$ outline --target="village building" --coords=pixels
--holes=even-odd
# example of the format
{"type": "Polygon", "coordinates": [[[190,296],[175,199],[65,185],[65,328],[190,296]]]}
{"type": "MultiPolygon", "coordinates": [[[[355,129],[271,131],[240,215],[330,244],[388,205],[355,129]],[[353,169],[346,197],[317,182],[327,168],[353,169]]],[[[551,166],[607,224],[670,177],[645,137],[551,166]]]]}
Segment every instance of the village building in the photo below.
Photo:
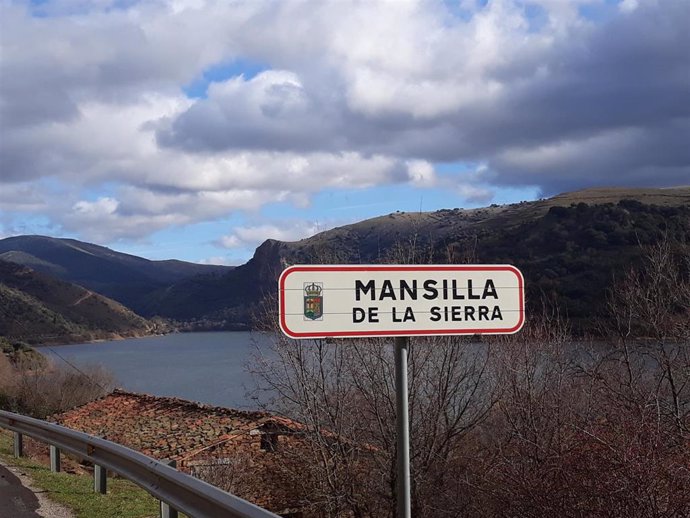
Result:
{"type": "Polygon", "coordinates": [[[308,481],[299,462],[305,457],[299,452],[305,448],[304,427],[298,423],[266,412],[237,410],[211,406],[176,398],[154,396],[116,390],[104,397],[52,417],[54,422],[131,448],[159,460],[175,460],[178,470],[196,476],[236,495],[282,516],[297,517],[310,516],[305,507],[308,481]]]}

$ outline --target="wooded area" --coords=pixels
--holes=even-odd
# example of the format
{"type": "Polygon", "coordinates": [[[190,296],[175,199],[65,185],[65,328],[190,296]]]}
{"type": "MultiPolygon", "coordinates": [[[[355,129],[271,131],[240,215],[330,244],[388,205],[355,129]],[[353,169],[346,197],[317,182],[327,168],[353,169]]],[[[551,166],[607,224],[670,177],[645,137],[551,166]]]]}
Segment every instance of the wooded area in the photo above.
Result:
{"type": "MultiPolygon", "coordinates": [[[[668,239],[644,249],[644,261],[618,277],[607,297],[608,316],[602,317],[598,341],[573,340],[566,320],[548,300],[542,301],[540,312],[528,315],[527,324],[521,333],[478,341],[457,337],[412,338],[409,365],[413,515],[421,517],[458,516],[687,516],[690,512],[690,336],[690,286],[687,248],[668,239]]],[[[278,396],[268,406],[304,424],[310,449],[299,453],[296,481],[302,484],[309,516],[392,516],[395,511],[395,405],[392,344],[387,339],[294,341],[278,335],[275,359],[262,358],[255,367],[266,388],[278,396]]],[[[266,330],[274,330],[269,318],[266,330]]]]}

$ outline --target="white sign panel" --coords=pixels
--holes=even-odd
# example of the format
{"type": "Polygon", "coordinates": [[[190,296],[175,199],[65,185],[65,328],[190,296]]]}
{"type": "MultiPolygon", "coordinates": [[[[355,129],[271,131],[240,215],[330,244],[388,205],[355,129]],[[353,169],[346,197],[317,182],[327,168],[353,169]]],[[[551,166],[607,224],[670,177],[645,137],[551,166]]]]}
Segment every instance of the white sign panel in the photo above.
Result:
{"type": "Polygon", "coordinates": [[[293,338],[485,334],[511,334],[517,332],[524,323],[524,278],[517,268],[506,265],[298,265],[285,269],[279,280],[279,316],[281,331],[293,338]]]}

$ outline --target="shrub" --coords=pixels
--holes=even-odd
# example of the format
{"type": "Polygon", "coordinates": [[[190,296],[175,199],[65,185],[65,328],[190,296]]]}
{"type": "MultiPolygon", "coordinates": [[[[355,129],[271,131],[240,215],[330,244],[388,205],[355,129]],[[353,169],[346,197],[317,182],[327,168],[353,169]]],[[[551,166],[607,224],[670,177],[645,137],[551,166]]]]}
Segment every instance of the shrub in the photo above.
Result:
{"type": "Polygon", "coordinates": [[[5,355],[0,355],[0,408],[25,414],[41,419],[51,415],[85,403],[109,393],[114,386],[114,380],[111,374],[101,367],[91,366],[77,371],[74,367],[58,366],[38,355],[23,355],[14,366],[5,355]]]}

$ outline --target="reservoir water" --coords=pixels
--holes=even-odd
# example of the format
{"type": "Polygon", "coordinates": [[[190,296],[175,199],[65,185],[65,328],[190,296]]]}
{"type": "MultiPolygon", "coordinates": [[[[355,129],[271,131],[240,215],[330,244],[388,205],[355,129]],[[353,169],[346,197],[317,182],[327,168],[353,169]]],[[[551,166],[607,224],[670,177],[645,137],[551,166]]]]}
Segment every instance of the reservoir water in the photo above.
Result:
{"type": "Polygon", "coordinates": [[[205,332],[201,333],[187,333],[103,342],[49,347],[41,347],[39,351],[59,364],[65,360],[79,368],[90,365],[102,365],[116,377],[117,386],[129,391],[147,393],[160,396],[173,396],[209,404],[240,409],[258,409],[258,404],[252,395],[257,385],[249,370],[253,359],[259,354],[270,354],[270,336],[246,332],[205,332]]]}

